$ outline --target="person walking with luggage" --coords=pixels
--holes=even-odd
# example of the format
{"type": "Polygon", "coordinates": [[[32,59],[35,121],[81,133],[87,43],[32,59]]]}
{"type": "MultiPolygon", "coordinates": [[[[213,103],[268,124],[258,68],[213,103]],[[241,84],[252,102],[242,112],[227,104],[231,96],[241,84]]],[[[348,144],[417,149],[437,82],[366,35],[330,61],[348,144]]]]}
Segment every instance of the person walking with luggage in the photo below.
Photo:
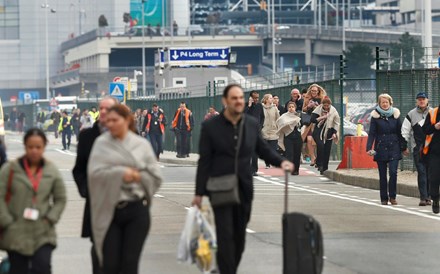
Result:
{"type": "MultiPolygon", "coordinates": [[[[263,127],[261,132],[263,139],[267,141],[271,148],[275,151],[277,150],[279,137],[277,133],[277,124],[276,122],[280,116],[279,112],[277,108],[273,103],[273,96],[270,94],[265,94],[262,101],[263,106],[264,120],[263,127]]],[[[265,160],[266,169],[270,168],[270,164],[265,160]]]]}
{"type": "Polygon", "coordinates": [[[435,108],[430,110],[427,115],[424,124],[422,128],[424,133],[427,135],[425,141],[424,147],[422,152],[424,160],[427,164],[428,176],[430,184],[430,193],[432,201],[432,212],[438,215],[440,211],[439,200],[440,174],[440,168],[439,170],[440,162],[440,122],[439,107],[435,108]]]}
{"type": "Polygon", "coordinates": [[[57,238],[55,230],[55,225],[59,220],[65,207],[67,198],[63,179],[58,169],[54,164],[43,157],[44,151],[47,144],[47,138],[42,130],[36,128],[26,131],[24,138],[25,154],[21,157],[4,165],[0,172],[0,225],[2,229],[1,245],[3,249],[7,251],[10,263],[10,274],[48,274],[52,273],[51,268],[51,255],[57,244],[57,238]]]}
{"type": "MultiPolygon", "coordinates": [[[[284,159],[263,140],[260,134],[260,126],[258,120],[249,115],[244,114],[245,105],[244,92],[238,84],[231,84],[224,89],[222,101],[226,108],[220,115],[206,121],[202,125],[199,147],[200,156],[197,171],[195,196],[191,204],[201,207],[203,195],[210,196],[215,218],[218,248],[217,253],[217,261],[220,274],[236,274],[245,246],[246,226],[250,219],[253,196],[254,196],[252,175],[253,171],[249,163],[253,154],[256,153],[262,158],[275,166],[280,166],[285,170],[293,171],[293,164],[284,159]],[[239,201],[218,205],[212,203],[216,194],[210,182],[221,182],[221,178],[230,177],[230,175],[237,179],[234,187],[238,192],[239,201]]],[[[225,183],[231,182],[228,178],[225,183]]]]}
{"type": "Polygon", "coordinates": [[[62,134],[62,140],[63,150],[70,150],[71,138],[73,128],[71,122],[71,118],[68,114],[67,111],[63,111],[62,115],[63,115],[61,119],[58,127],[58,131],[62,134]]]}
{"type": "MultiPolygon", "coordinates": [[[[84,129],[80,132],[79,141],[77,147],[77,156],[74,167],[72,171],[73,177],[77,186],[80,196],[85,199],[81,237],[84,238],[90,238],[93,245],[93,240],[91,230],[90,199],[88,189],[87,167],[89,162],[90,155],[93,145],[98,137],[106,130],[107,111],[114,105],[119,103],[118,100],[112,97],[105,97],[100,101],[99,106],[100,115],[97,122],[93,124],[93,127],[84,129]]],[[[101,272],[94,247],[92,244],[91,253],[93,274],[100,274],[101,272]]],[[[88,116],[88,111],[86,110],[84,115],[88,116]]]]}
{"type": "Polygon", "coordinates": [[[153,107],[151,112],[147,114],[147,124],[145,130],[148,135],[157,159],[158,160],[161,153],[163,153],[163,135],[165,131],[166,122],[166,118],[163,112],[159,108],[157,104],[153,104],[153,107]]]}
{"type": "MultiPolygon", "coordinates": [[[[423,131],[422,127],[428,114],[431,109],[429,106],[428,97],[425,92],[419,92],[416,97],[416,108],[412,109],[406,116],[403,122],[401,130],[402,135],[406,142],[411,141],[412,146],[411,146],[414,162],[417,169],[418,178],[418,185],[420,196],[419,206],[431,205],[431,201],[429,197],[429,186],[426,165],[421,159],[421,152],[423,148],[426,137],[423,131]]],[[[409,149],[403,152],[405,156],[409,156],[409,149]]]]}
{"type": "Polygon", "coordinates": [[[180,108],[176,112],[172,124],[172,129],[174,130],[176,138],[176,142],[177,158],[184,158],[189,157],[189,140],[191,131],[194,126],[194,121],[192,116],[192,112],[186,108],[186,103],[181,101],[180,108]]]}
{"type": "Polygon", "coordinates": [[[322,104],[317,107],[312,113],[311,122],[315,124],[313,134],[313,138],[317,146],[317,158],[316,162],[321,175],[323,175],[326,170],[328,170],[328,165],[330,158],[330,154],[333,142],[334,140],[337,144],[339,139],[338,135],[340,128],[340,117],[336,109],[332,106],[332,102],[329,97],[325,97],[322,101],[322,104]]]}
{"type": "MultiPolygon", "coordinates": [[[[262,104],[259,103],[259,93],[254,90],[250,92],[250,96],[248,102],[248,103],[245,109],[245,113],[257,119],[259,132],[261,132],[265,118],[262,104]]],[[[251,164],[252,168],[253,176],[258,176],[257,171],[258,173],[258,156],[255,152],[251,160],[251,164]]]]}
{"type": "Polygon", "coordinates": [[[277,121],[277,126],[278,130],[277,133],[279,136],[278,145],[285,153],[286,158],[294,164],[294,170],[292,171],[292,175],[299,175],[300,162],[302,146],[303,142],[301,138],[301,119],[296,111],[296,106],[294,102],[288,102],[288,111],[280,117],[277,121]]]}
{"type": "Polygon", "coordinates": [[[393,107],[393,100],[391,96],[387,94],[381,94],[378,98],[378,104],[376,108],[371,114],[371,122],[368,136],[368,140],[366,150],[369,155],[374,157],[374,161],[376,161],[379,169],[380,187],[380,196],[382,205],[387,205],[389,201],[393,205],[397,205],[396,195],[398,162],[402,159],[402,152],[407,149],[407,144],[402,136],[401,131],[402,123],[400,119],[400,113],[399,109],[393,107]],[[387,177],[387,171],[389,171],[389,181],[387,177]]]}
{"type": "Polygon", "coordinates": [[[150,210],[153,196],[157,191],[162,182],[160,171],[153,149],[146,139],[136,134],[136,128],[134,119],[128,107],[118,104],[108,110],[106,122],[107,131],[98,138],[93,146],[88,165],[88,188],[90,197],[91,221],[94,246],[103,274],[118,274],[122,273],[133,274],[138,273],[138,266],[140,257],[150,226],[150,210]]]}

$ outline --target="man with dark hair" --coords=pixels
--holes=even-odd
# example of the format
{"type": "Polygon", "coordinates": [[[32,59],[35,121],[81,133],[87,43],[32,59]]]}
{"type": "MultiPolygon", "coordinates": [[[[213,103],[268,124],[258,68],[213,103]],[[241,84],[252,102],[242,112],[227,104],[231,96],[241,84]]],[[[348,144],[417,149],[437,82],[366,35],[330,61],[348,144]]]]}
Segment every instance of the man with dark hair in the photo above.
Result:
{"type": "MultiPolygon", "coordinates": [[[[108,97],[103,98],[99,104],[99,111],[100,115],[98,121],[93,124],[93,127],[84,129],[80,132],[78,145],[77,148],[77,158],[72,172],[75,182],[77,185],[80,196],[86,200],[84,211],[81,237],[86,238],[90,238],[92,243],[93,243],[91,228],[90,205],[88,190],[87,167],[89,158],[94,142],[105,129],[106,115],[108,110],[114,105],[119,103],[117,99],[108,96],[108,97]]],[[[94,246],[92,246],[91,253],[93,270],[92,274],[101,274],[101,272],[98,260],[94,246]]]]}
{"type": "Polygon", "coordinates": [[[218,115],[220,114],[215,110],[214,106],[210,106],[208,112],[205,116],[204,119],[205,121],[209,119],[218,115]]]}
{"type": "Polygon", "coordinates": [[[58,129],[58,130],[62,135],[62,140],[63,150],[69,150],[70,148],[72,131],[73,129],[71,122],[71,118],[68,114],[66,110],[62,112],[62,117],[59,124],[58,129]],[[66,141],[67,138],[67,143],[66,141]]]}
{"type": "Polygon", "coordinates": [[[286,108],[285,108],[280,104],[279,100],[280,100],[278,95],[273,95],[273,103],[277,108],[279,112],[280,115],[284,114],[286,111],[287,113],[286,108]]]}
{"type": "Polygon", "coordinates": [[[184,158],[189,157],[189,140],[191,132],[194,126],[194,120],[192,116],[192,112],[186,108],[186,103],[181,101],[180,108],[176,112],[172,124],[172,129],[174,130],[176,137],[176,142],[177,158],[184,158]]]}
{"type": "Polygon", "coordinates": [[[211,197],[214,193],[207,190],[207,186],[209,178],[235,174],[238,178],[240,204],[227,204],[219,206],[214,205],[213,209],[215,218],[218,249],[217,250],[217,262],[220,273],[229,274],[236,274],[245,246],[246,228],[250,219],[253,196],[253,182],[252,173],[254,172],[249,164],[252,155],[256,153],[272,165],[281,167],[285,170],[293,171],[293,164],[284,159],[273,150],[269,146],[262,138],[260,134],[260,124],[255,118],[244,114],[245,102],[243,90],[237,85],[230,85],[225,88],[222,99],[225,109],[221,114],[206,121],[202,125],[199,147],[200,159],[199,157],[196,179],[196,191],[192,204],[201,207],[202,203],[202,196],[207,195],[211,197]]]}
{"type": "MultiPolygon", "coordinates": [[[[264,122],[265,118],[264,114],[263,107],[258,101],[259,101],[259,94],[257,91],[253,90],[254,91],[251,91],[248,103],[244,111],[247,114],[257,119],[259,128],[259,132],[260,134],[263,127],[264,122]]],[[[258,157],[256,153],[253,154],[251,162],[253,175],[254,176],[259,176],[257,175],[258,169],[258,157]]]]}
{"type": "Polygon", "coordinates": [[[153,104],[152,111],[147,114],[146,119],[145,133],[149,135],[149,139],[152,145],[157,158],[159,161],[159,156],[163,151],[163,147],[162,142],[166,124],[166,119],[164,113],[159,108],[157,104],[153,104]]]}

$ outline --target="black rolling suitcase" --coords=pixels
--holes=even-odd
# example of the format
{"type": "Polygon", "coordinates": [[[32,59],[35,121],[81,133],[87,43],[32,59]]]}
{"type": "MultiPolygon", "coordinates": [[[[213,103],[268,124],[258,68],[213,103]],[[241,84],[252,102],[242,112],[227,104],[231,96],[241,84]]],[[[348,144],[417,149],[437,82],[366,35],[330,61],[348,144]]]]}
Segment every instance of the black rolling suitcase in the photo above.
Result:
{"type": "Polygon", "coordinates": [[[320,225],[312,216],[300,213],[288,213],[288,173],[285,174],[285,209],[282,218],[283,233],[282,237],[283,245],[283,274],[318,274],[322,273],[323,267],[323,239],[320,225]]]}

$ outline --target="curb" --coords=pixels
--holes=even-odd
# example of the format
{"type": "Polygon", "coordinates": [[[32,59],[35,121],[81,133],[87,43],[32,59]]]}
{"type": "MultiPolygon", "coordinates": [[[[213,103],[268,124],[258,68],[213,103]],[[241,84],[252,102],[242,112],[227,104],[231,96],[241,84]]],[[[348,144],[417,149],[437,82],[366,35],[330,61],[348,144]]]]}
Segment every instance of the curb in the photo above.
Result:
{"type": "MultiPolygon", "coordinates": [[[[337,171],[332,171],[328,170],[323,173],[326,177],[334,181],[354,186],[371,189],[375,190],[379,190],[379,179],[374,178],[370,178],[345,174],[343,174],[337,171]]],[[[397,183],[397,194],[412,197],[418,198],[420,196],[419,191],[417,186],[406,185],[397,183]]]]}
{"type": "Polygon", "coordinates": [[[166,158],[161,158],[159,161],[159,163],[171,164],[182,165],[197,166],[197,161],[191,160],[172,159],[166,158]]]}

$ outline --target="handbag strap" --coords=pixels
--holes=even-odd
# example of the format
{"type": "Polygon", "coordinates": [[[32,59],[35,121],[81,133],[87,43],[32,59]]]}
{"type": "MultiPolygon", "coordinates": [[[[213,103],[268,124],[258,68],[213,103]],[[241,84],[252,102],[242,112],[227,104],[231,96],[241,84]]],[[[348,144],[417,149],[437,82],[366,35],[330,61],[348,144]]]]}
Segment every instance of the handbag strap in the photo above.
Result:
{"type": "Polygon", "coordinates": [[[8,204],[10,202],[11,196],[11,191],[13,175],[14,171],[13,172],[12,166],[9,173],[9,175],[7,185],[7,190],[5,198],[6,203],[8,204]]]}
{"type": "Polygon", "coordinates": [[[238,174],[238,170],[239,154],[242,143],[244,130],[245,118],[245,114],[243,114],[242,117],[239,128],[238,139],[236,152],[235,159],[235,174],[238,174]]]}

